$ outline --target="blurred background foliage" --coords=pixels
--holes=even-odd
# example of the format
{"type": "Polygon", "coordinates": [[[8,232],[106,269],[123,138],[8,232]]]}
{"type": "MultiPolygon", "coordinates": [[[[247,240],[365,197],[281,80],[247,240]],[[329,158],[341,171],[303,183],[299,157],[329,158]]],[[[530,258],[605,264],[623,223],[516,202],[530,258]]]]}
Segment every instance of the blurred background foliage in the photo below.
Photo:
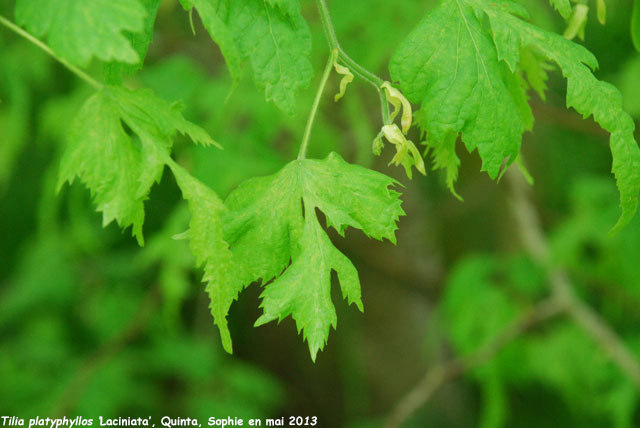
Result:
{"type": "MultiPolygon", "coordinates": [[[[56,192],[58,162],[69,123],[91,89],[33,46],[4,30],[0,31],[0,349],[0,410],[3,415],[208,416],[270,417],[292,415],[317,415],[323,427],[375,427],[430,366],[473,351],[548,293],[545,273],[523,253],[508,207],[508,186],[479,173],[478,155],[457,151],[463,162],[457,189],[465,201],[460,203],[445,189],[443,176],[437,171],[409,182],[400,170],[386,166],[393,153],[385,150],[380,160],[371,155],[371,143],[381,124],[376,93],[357,78],[339,104],[325,97],[311,141],[310,156],[324,157],[331,149],[341,152],[347,160],[396,176],[404,185],[405,216],[401,221],[397,247],[352,233],[334,242],[354,261],[362,280],[365,315],[338,304],[339,328],[314,366],[291,320],[254,329],[251,325],[258,316],[258,287],[250,287],[231,308],[230,323],[236,349],[233,357],[223,353],[208,308],[207,298],[185,241],[171,239],[187,228],[188,214],[170,173],[153,190],[146,207],[146,246],[142,248],[113,224],[103,229],[86,190],[76,184],[56,192]]],[[[566,270],[582,298],[599,311],[640,358],[640,218],[636,218],[620,235],[607,236],[619,213],[606,136],[596,124],[564,109],[564,81],[552,73],[547,103],[532,95],[536,126],[522,144],[527,165],[536,181],[531,190],[557,267],[566,270]]],[[[409,427],[640,427],[639,393],[585,333],[561,317],[511,343],[495,359],[447,385],[409,421],[409,427]]],[[[177,143],[176,158],[223,197],[245,178],[273,173],[295,155],[315,88],[310,87],[299,98],[298,117],[291,118],[267,103],[248,76],[234,89],[221,55],[195,17],[195,37],[177,0],[163,0],[144,70],[125,82],[130,87],[150,87],[165,99],[185,103],[185,116],[202,126],[225,147],[223,151],[177,143]]],[[[434,4],[434,0],[348,0],[329,4],[343,48],[362,64],[387,79],[386,63],[399,42],[434,4]]],[[[627,111],[640,120],[640,55],[633,50],[629,33],[630,0],[609,1],[606,27],[590,18],[584,43],[600,59],[599,77],[617,84],[624,94],[627,111]]],[[[313,3],[303,0],[304,13],[314,32],[313,64],[319,71],[329,53],[313,3]]],[[[534,23],[560,33],[565,28],[562,19],[542,0],[526,1],[534,23]]],[[[95,61],[90,70],[95,77],[103,76],[103,66],[95,61]]],[[[0,5],[3,15],[12,16],[12,0],[0,5]]],[[[336,91],[338,79],[332,78],[329,91],[336,91]]]]}

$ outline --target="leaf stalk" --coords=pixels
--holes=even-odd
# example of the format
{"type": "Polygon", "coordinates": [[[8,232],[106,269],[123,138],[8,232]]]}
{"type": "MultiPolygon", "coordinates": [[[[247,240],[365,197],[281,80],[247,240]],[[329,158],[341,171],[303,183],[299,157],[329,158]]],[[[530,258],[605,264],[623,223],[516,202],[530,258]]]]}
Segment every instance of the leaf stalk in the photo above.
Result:
{"type": "Polygon", "coordinates": [[[0,14],[0,23],[15,33],[24,38],[41,49],[61,64],[78,77],[97,90],[100,90],[103,86],[103,84],[94,79],[82,70],[65,59],[56,55],[56,53],[47,45],[0,14]]]}
{"type": "Polygon", "coordinates": [[[325,0],[316,0],[323,27],[327,41],[331,50],[337,50],[339,59],[357,75],[375,87],[380,98],[383,124],[388,125],[392,123],[390,117],[388,104],[386,96],[381,87],[384,83],[383,79],[366,69],[350,57],[341,47],[338,41],[334,26],[325,0]]]}
{"type": "Polygon", "coordinates": [[[310,138],[311,132],[323,93],[334,64],[338,56],[338,49],[333,49],[328,60],[321,78],[309,116],[307,120],[303,137],[297,159],[300,160],[305,159],[310,138]]]}

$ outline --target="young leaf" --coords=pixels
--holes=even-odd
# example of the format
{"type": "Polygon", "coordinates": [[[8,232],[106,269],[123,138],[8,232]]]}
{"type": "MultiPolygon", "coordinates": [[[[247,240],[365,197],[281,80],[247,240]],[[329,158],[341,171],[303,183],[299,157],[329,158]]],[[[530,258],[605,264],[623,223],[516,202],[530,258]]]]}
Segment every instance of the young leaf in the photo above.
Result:
{"type": "Polygon", "coordinates": [[[207,283],[206,290],[210,298],[210,309],[215,321],[219,328],[224,349],[232,354],[232,343],[227,324],[226,316],[230,306],[237,296],[238,292],[235,288],[239,284],[233,268],[231,252],[223,237],[222,216],[225,210],[224,204],[212,190],[189,174],[172,160],[169,165],[175,176],[184,198],[188,201],[191,214],[190,229],[188,235],[191,251],[195,255],[197,265],[204,267],[203,281],[207,283]]]}
{"type": "Polygon", "coordinates": [[[389,189],[396,181],[377,172],[346,163],[339,155],[333,153],[323,160],[299,160],[291,162],[275,175],[246,181],[230,194],[225,203],[228,209],[225,219],[225,239],[231,248],[235,270],[241,281],[235,293],[252,282],[260,280],[266,285],[262,297],[263,316],[257,321],[257,325],[292,315],[308,343],[312,359],[324,347],[331,327],[335,327],[337,321],[334,307],[330,297],[330,270],[337,271],[344,298],[362,309],[358,276],[350,261],[334,247],[317,220],[316,208],[324,213],[328,225],[343,235],[347,227],[356,227],[372,238],[395,241],[396,222],[403,213],[398,193],[389,189]],[[274,277],[274,282],[267,284],[274,277]]]}
{"type": "Polygon", "coordinates": [[[47,36],[47,42],[56,53],[73,63],[83,66],[87,65],[94,56],[104,61],[115,60],[135,65],[141,58],[123,33],[127,31],[137,33],[144,29],[144,20],[147,13],[139,0],[60,0],[56,1],[16,0],[15,13],[17,23],[25,27],[37,37],[47,36]]]}
{"type": "Polygon", "coordinates": [[[637,208],[640,185],[640,151],[633,135],[635,127],[633,120],[622,108],[622,96],[614,86],[598,80],[591,71],[599,64],[590,52],[581,46],[571,42],[560,36],[543,30],[519,19],[503,9],[497,8],[484,0],[475,0],[489,17],[494,33],[498,32],[501,27],[507,29],[512,33],[518,34],[520,38],[501,39],[503,42],[524,46],[529,45],[534,47],[543,55],[558,65],[567,81],[567,106],[572,107],[586,118],[590,116],[611,134],[610,147],[613,159],[612,170],[615,176],[620,194],[622,214],[613,230],[618,230],[630,221],[637,208]]]}
{"type": "Polygon", "coordinates": [[[298,0],[264,0],[273,7],[279,7],[283,14],[287,16],[293,16],[300,13],[300,5],[298,0]]]}
{"type": "Polygon", "coordinates": [[[317,352],[323,348],[326,343],[331,328],[337,326],[337,316],[331,298],[331,270],[337,271],[343,297],[350,304],[354,303],[363,312],[359,279],[356,270],[348,258],[335,248],[326,234],[322,229],[317,219],[314,206],[305,204],[305,216],[303,233],[298,243],[299,251],[286,271],[272,283],[267,286],[261,295],[263,314],[254,325],[259,326],[275,320],[280,321],[290,315],[296,322],[299,332],[303,331],[305,340],[307,340],[312,360],[316,359],[317,352]]]}
{"type": "Polygon", "coordinates": [[[422,121],[419,125],[429,133],[430,137],[442,141],[449,132],[462,133],[462,140],[470,152],[477,148],[483,161],[482,170],[487,171],[492,178],[496,178],[505,157],[511,162],[517,157],[524,127],[518,108],[502,78],[499,60],[494,43],[475,12],[474,5],[462,0],[445,0],[425,18],[400,46],[392,58],[390,70],[393,79],[400,82],[400,88],[410,100],[417,103],[422,102],[422,121]]]}
{"type": "Polygon", "coordinates": [[[281,109],[291,115],[296,112],[295,97],[298,91],[308,85],[314,73],[308,58],[311,48],[311,36],[309,28],[301,13],[298,0],[249,0],[241,2],[226,0],[181,0],[188,11],[194,6],[199,12],[204,24],[214,41],[219,44],[234,78],[239,78],[242,62],[248,59],[251,63],[256,84],[265,91],[267,101],[272,101],[281,109]]]}
{"type": "Polygon", "coordinates": [[[94,94],[83,106],[72,124],[68,137],[67,147],[62,159],[59,181],[59,187],[66,181],[72,183],[77,176],[89,188],[99,211],[103,212],[103,222],[105,226],[115,220],[123,228],[132,225],[132,233],[141,245],[143,244],[142,226],[144,219],[144,208],[143,204],[153,184],[160,179],[164,165],[168,161],[173,139],[177,131],[188,136],[194,141],[206,145],[215,143],[202,129],[184,119],[178,106],[171,105],[156,97],[148,90],[130,91],[125,88],[108,86],[94,94]],[[133,138],[124,131],[123,121],[138,138],[133,138]]]}
{"type": "Polygon", "coordinates": [[[568,82],[567,105],[574,108],[585,117],[593,115],[595,121],[611,133],[610,145],[613,158],[612,170],[615,175],[621,198],[622,215],[613,230],[617,230],[630,220],[636,210],[640,188],[640,151],[633,137],[634,123],[630,116],[623,111],[620,92],[612,86],[595,78],[592,72],[598,63],[591,53],[581,46],[525,22],[526,11],[516,4],[508,1],[468,0],[443,0],[437,8],[425,18],[397,51],[390,66],[392,76],[400,82],[401,89],[415,102],[422,101],[423,110],[419,124],[431,137],[441,141],[448,132],[461,133],[463,141],[470,151],[477,147],[483,162],[483,168],[494,178],[497,174],[503,159],[507,157],[509,163],[516,159],[523,130],[529,127],[528,112],[523,103],[522,96],[509,81],[510,77],[500,65],[503,60],[513,72],[519,63],[521,49],[526,46],[535,49],[539,54],[558,65],[568,82]],[[488,19],[492,30],[491,34],[481,23],[483,13],[488,19]]]}
{"type": "Polygon", "coordinates": [[[229,9],[229,25],[236,36],[236,42],[244,56],[249,57],[253,70],[255,80],[259,87],[264,88],[267,101],[272,101],[281,109],[291,115],[295,113],[295,96],[298,90],[307,86],[314,74],[308,58],[311,48],[311,37],[309,27],[298,9],[295,14],[284,16],[280,9],[276,9],[259,0],[251,0],[246,2],[231,2],[229,9]]]}

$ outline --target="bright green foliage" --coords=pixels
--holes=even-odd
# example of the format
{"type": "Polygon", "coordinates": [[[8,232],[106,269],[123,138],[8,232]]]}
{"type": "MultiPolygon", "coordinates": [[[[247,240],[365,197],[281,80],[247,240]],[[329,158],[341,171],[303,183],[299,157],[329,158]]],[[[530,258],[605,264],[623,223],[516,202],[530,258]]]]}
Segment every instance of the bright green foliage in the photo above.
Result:
{"type": "Polygon", "coordinates": [[[259,326],[274,320],[280,321],[290,315],[296,322],[299,333],[302,329],[309,346],[312,360],[316,359],[317,352],[323,348],[326,343],[331,327],[337,327],[337,318],[331,298],[331,271],[337,272],[343,297],[350,304],[355,303],[359,310],[363,311],[359,278],[356,270],[348,258],[335,248],[319,223],[313,205],[305,205],[306,215],[302,235],[297,240],[292,263],[283,274],[267,287],[261,296],[263,300],[260,306],[263,310],[263,314],[254,325],[259,326]]]}
{"type": "MultiPolygon", "coordinates": [[[[335,328],[337,319],[330,295],[330,270],[337,271],[344,299],[362,309],[358,276],[351,262],[333,246],[318,222],[316,208],[325,214],[327,224],[343,234],[347,227],[359,228],[370,237],[395,241],[396,222],[403,213],[398,193],[388,188],[396,183],[382,174],[345,162],[339,155],[333,153],[324,160],[299,160],[291,162],[275,175],[247,180],[231,193],[225,202],[228,209],[225,221],[225,238],[231,248],[237,280],[234,288],[217,281],[210,286],[214,293],[230,304],[243,287],[260,280],[266,285],[261,306],[264,312],[256,324],[260,325],[276,319],[280,320],[291,314],[307,341],[313,360],[326,343],[331,325],[335,328]]],[[[222,330],[222,338],[228,337],[228,333],[222,330]]]]}
{"type": "Polygon", "coordinates": [[[140,0],[144,6],[147,12],[144,21],[143,31],[137,33],[125,32],[126,37],[130,41],[132,46],[139,56],[139,61],[134,64],[130,64],[119,62],[113,62],[105,65],[105,73],[108,82],[112,84],[121,83],[122,76],[129,76],[141,69],[150,43],[153,39],[153,30],[156,16],[162,0],[140,0]]]}
{"type": "Polygon", "coordinates": [[[453,0],[443,2],[425,18],[397,50],[390,65],[393,79],[399,81],[401,89],[412,102],[422,102],[422,109],[420,126],[429,132],[428,138],[443,141],[449,132],[460,133],[469,151],[478,150],[483,161],[483,167],[493,179],[497,176],[504,159],[509,158],[512,162],[519,151],[524,125],[515,101],[511,95],[503,76],[510,72],[499,61],[494,44],[471,5],[453,0]]]}
{"type": "Polygon", "coordinates": [[[279,7],[283,14],[287,16],[293,16],[300,13],[300,5],[298,0],[264,0],[273,7],[279,7]]]}
{"type": "Polygon", "coordinates": [[[549,0],[549,2],[560,14],[566,21],[570,18],[572,11],[570,0],[549,0]]]}
{"type": "MultiPolygon", "coordinates": [[[[529,46],[536,49],[544,57],[558,65],[568,82],[567,105],[574,108],[585,117],[592,116],[605,129],[611,133],[612,170],[616,177],[621,199],[622,214],[615,228],[617,230],[629,221],[635,212],[640,188],[640,151],[633,136],[634,122],[622,109],[621,95],[614,87],[595,78],[591,71],[597,67],[597,60],[583,47],[525,22],[526,12],[522,7],[509,1],[491,2],[484,0],[443,0],[439,6],[425,18],[399,48],[390,65],[391,73],[411,100],[422,103],[423,112],[418,123],[428,134],[427,145],[438,148],[443,144],[429,143],[433,139],[441,141],[451,132],[459,133],[468,150],[478,149],[485,170],[493,177],[497,176],[504,158],[509,164],[516,159],[523,131],[532,123],[524,104],[523,83],[516,83],[521,48],[529,46]],[[493,32],[487,31],[481,21],[487,17],[493,32]]],[[[452,161],[447,167],[456,168],[452,161]]]]}
{"type": "MultiPolygon", "coordinates": [[[[311,106],[313,93],[300,90],[311,81],[309,29],[301,14],[301,0],[180,0],[192,19],[194,9],[227,62],[232,82],[209,47],[189,38],[188,20],[168,1],[158,28],[153,28],[161,0],[15,0],[0,8],[3,17],[15,2],[21,24],[53,47],[57,56],[85,66],[94,57],[105,61],[84,71],[96,78],[102,65],[107,85],[86,102],[65,139],[69,121],[93,87],[67,73],[36,48],[30,53],[12,32],[0,30],[0,180],[7,197],[0,201],[3,298],[0,304],[0,401],[10,414],[187,414],[207,419],[212,413],[254,418],[304,405],[295,397],[279,408],[281,392],[269,375],[222,353],[211,341],[218,328],[225,351],[232,352],[231,327],[239,353],[267,367],[281,367],[283,351],[269,348],[275,342],[249,343],[241,325],[260,325],[291,316],[315,360],[338,321],[332,295],[363,309],[359,277],[352,262],[332,243],[330,226],[344,236],[349,225],[374,238],[395,241],[396,220],[403,213],[393,179],[348,163],[334,153],[326,159],[289,161],[305,123],[287,118],[242,76],[247,63],[256,83],[280,110],[293,114],[295,104],[311,106]],[[154,33],[159,36],[153,61],[128,87],[151,87],[164,100],[185,100],[189,116],[228,144],[224,151],[210,150],[211,138],[183,118],[180,105],[167,104],[149,91],[123,89],[123,79],[141,68],[154,33]],[[105,221],[131,227],[141,244],[144,221],[145,248],[137,249],[115,228],[100,229],[85,189],[74,185],[60,197],[54,196],[61,147],[64,151],[60,182],[79,180],[88,187],[105,221]],[[261,315],[243,305],[229,313],[234,301],[250,283],[261,287],[261,315]],[[201,267],[215,327],[202,302],[201,288],[193,283],[193,265],[201,267]],[[145,201],[167,165],[175,178],[153,188],[152,202],[145,201]],[[172,144],[179,131],[204,145],[172,144]],[[180,400],[169,400],[168,383],[180,390],[180,400]],[[180,190],[186,202],[171,210],[180,190]],[[223,203],[218,196],[239,185],[223,203]]],[[[638,156],[629,119],[621,110],[617,92],[591,75],[597,64],[588,51],[528,24],[522,4],[529,6],[533,22],[546,29],[561,21],[553,7],[566,19],[604,0],[436,0],[393,2],[382,0],[328,1],[341,46],[369,71],[380,73],[404,31],[423,10],[435,9],[392,62],[392,73],[422,107],[415,116],[385,82],[392,123],[402,104],[401,128],[381,123],[373,93],[354,66],[354,85],[343,91],[350,72],[336,68],[343,76],[340,104],[325,101],[335,93],[339,77],[331,79],[316,119],[310,152],[344,152],[359,165],[372,165],[370,145],[380,127],[397,150],[391,161],[424,173],[424,155],[446,172],[446,183],[453,193],[460,164],[455,148],[460,137],[468,150],[478,150],[485,170],[495,178],[514,160],[524,168],[519,148],[523,133],[534,126],[529,93],[545,98],[549,69],[558,68],[569,80],[568,103],[612,132],[612,152],[625,212],[620,225],[631,217],[637,195],[638,156]],[[427,153],[422,155],[407,136],[412,118],[423,128],[427,153]]],[[[367,301],[395,315],[392,320],[369,318],[365,329],[346,328],[330,365],[311,366],[297,353],[287,352],[288,390],[299,390],[316,402],[318,388],[305,391],[305,384],[343,385],[327,402],[337,402],[338,412],[320,400],[315,403],[329,426],[381,426],[361,419],[380,415],[374,386],[416,377],[422,358],[453,358],[474,353],[549,294],[547,274],[525,257],[490,255],[457,261],[479,250],[513,251],[514,231],[509,229],[504,199],[484,180],[462,180],[478,197],[466,207],[444,202],[432,175],[412,185],[412,210],[418,215],[403,238],[399,264],[390,245],[376,246],[361,254],[375,269],[360,275],[372,292],[367,301]],[[416,343],[423,333],[407,327],[402,313],[417,314],[434,295],[442,298],[434,313],[443,320],[427,325],[429,343],[416,343]],[[413,345],[421,354],[392,374],[380,361],[409,362],[404,347],[413,345]],[[365,368],[361,355],[377,349],[378,359],[365,368]]],[[[613,180],[606,178],[607,155],[590,123],[578,124],[557,112],[558,80],[550,81],[550,108],[535,107],[541,118],[526,163],[536,175],[536,204],[550,237],[551,261],[569,277],[581,299],[594,308],[636,354],[640,316],[640,219],[633,219],[619,235],[606,234],[618,215],[613,180]],[[579,182],[569,203],[566,195],[576,176],[586,170],[606,176],[579,182]]],[[[606,353],[564,315],[527,331],[457,383],[452,421],[446,392],[436,398],[445,405],[427,405],[406,426],[552,427],[636,427],[639,395],[606,353]]],[[[613,59],[631,59],[620,83],[630,112],[640,116],[639,63],[614,42],[629,35],[612,12],[608,29],[590,40],[613,72],[613,59]]],[[[304,4],[318,37],[312,63],[319,64],[328,55],[313,1],[304,4]]],[[[636,1],[633,34],[638,45],[640,7],[636,1]]],[[[584,23],[578,15],[570,33],[580,34],[584,23]]]]}
{"type": "Polygon", "coordinates": [[[182,0],[183,5],[189,10],[194,7],[198,10],[204,25],[214,41],[218,43],[230,69],[232,76],[236,79],[240,77],[242,62],[250,60],[256,84],[265,91],[267,101],[272,101],[281,109],[291,115],[296,112],[295,96],[299,89],[306,87],[314,74],[308,58],[311,48],[311,38],[308,26],[302,15],[297,0],[249,0],[241,2],[226,0],[182,0]]]}
{"type": "Polygon", "coordinates": [[[94,56],[104,61],[116,60],[128,63],[137,63],[141,58],[123,32],[141,32],[144,28],[144,18],[148,13],[138,0],[61,0],[55,1],[17,0],[15,11],[16,21],[38,37],[46,36],[47,42],[56,53],[74,63],[85,66],[94,56]]]}
{"type": "Polygon", "coordinates": [[[174,136],[178,132],[187,135],[196,142],[206,145],[215,143],[202,129],[184,119],[178,106],[172,105],[154,96],[150,90],[130,91],[120,87],[105,87],[90,98],[81,109],[69,132],[68,145],[63,157],[60,174],[60,185],[66,181],[72,183],[77,176],[91,191],[98,209],[103,212],[103,222],[105,226],[114,220],[122,227],[132,226],[132,234],[137,237],[139,244],[143,244],[142,227],[144,219],[144,202],[153,184],[160,179],[163,168],[169,157],[174,136]],[[123,121],[138,138],[133,138],[122,128],[123,121]]]}
{"type": "Polygon", "coordinates": [[[182,167],[170,161],[169,165],[175,176],[184,198],[189,202],[189,206],[192,216],[188,234],[191,251],[196,257],[197,266],[204,266],[204,274],[203,281],[208,283],[207,289],[210,299],[210,310],[221,333],[223,346],[227,352],[232,353],[231,340],[226,322],[226,314],[237,292],[233,289],[235,278],[231,255],[227,244],[224,240],[221,220],[224,209],[223,203],[211,189],[190,175],[182,167]]]}
{"type": "Polygon", "coordinates": [[[526,82],[538,95],[543,101],[546,100],[546,95],[548,75],[547,71],[553,68],[552,66],[544,61],[530,48],[520,48],[519,66],[526,77],[526,82]]]}

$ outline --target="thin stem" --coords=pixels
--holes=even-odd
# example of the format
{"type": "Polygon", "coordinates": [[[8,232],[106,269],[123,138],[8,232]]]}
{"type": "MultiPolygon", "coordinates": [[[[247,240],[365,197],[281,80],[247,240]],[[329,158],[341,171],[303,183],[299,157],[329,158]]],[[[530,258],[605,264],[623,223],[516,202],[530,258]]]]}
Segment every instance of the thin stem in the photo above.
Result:
{"type": "Polygon", "coordinates": [[[339,59],[358,76],[375,87],[378,93],[381,103],[383,123],[386,125],[391,124],[387,99],[385,94],[381,87],[384,82],[384,80],[362,66],[350,57],[341,47],[338,41],[334,26],[325,0],[315,0],[319,11],[327,41],[331,50],[337,50],[339,59]]]}
{"type": "Polygon", "coordinates": [[[77,76],[83,80],[95,89],[98,90],[104,86],[76,66],[64,59],[58,56],[45,44],[0,14],[0,23],[9,29],[37,46],[56,60],[77,76]]]}
{"type": "Polygon", "coordinates": [[[315,97],[308,119],[306,125],[302,141],[298,155],[298,160],[305,159],[311,133],[311,132],[323,93],[334,63],[338,56],[338,49],[333,49],[327,62],[319,85],[315,97]]]}
{"type": "Polygon", "coordinates": [[[523,334],[547,320],[562,313],[564,309],[563,303],[557,299],[551,298],[539,303],[532,309],[507,327],[493,339],[470,354],[437,365],[428,371],[418,383],[394,408],[385,423],[383,428],[401,428],[411,416],[430,399],[443,384],[489,361],[508,345],[523,334]]]}
{"type": "Polygon", "coordinates": [[[330,14],[325,0],[317,0],[316,3],[319,10],[320,15],[322,22],[324,31],[331,50],[337,49],[340,50],[340,48],[330,14]]]}

